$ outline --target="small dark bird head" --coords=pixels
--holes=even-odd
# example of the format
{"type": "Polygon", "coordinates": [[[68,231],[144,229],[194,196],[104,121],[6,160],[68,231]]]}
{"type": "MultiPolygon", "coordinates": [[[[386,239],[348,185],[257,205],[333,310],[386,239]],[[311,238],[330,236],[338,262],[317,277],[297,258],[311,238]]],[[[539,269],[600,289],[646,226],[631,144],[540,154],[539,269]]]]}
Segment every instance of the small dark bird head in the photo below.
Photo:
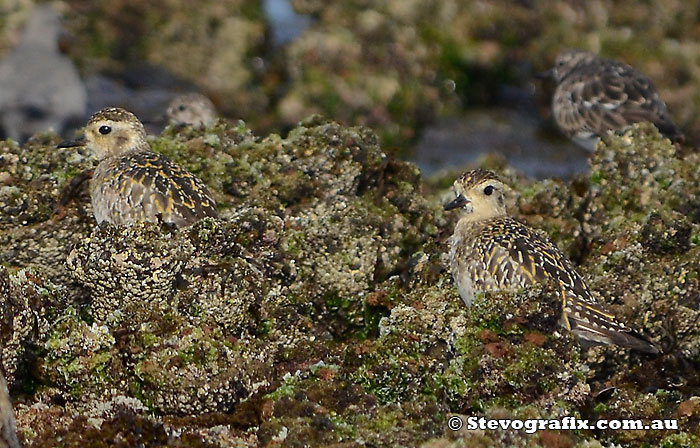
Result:
{"type": "Polygon", "coordinates": [[[175,97],[170,103],[166,112],[171,124],[178,125],[208,126],[217,120],[217,112],[215,107],[211,100],[202,94],[196,93],[190,93],[175,97]]]}
{"type": "Polygon", "coordinates": [[[597,56],[593,53],[581,50],[571,49],[560,52],[555,59],[555,66],[550,70],[537,74],[536,76],[541,79],[552,79],[558,83],[568,75],[573,70],[582,63],[587,63],[595,60],[597,56]]]}

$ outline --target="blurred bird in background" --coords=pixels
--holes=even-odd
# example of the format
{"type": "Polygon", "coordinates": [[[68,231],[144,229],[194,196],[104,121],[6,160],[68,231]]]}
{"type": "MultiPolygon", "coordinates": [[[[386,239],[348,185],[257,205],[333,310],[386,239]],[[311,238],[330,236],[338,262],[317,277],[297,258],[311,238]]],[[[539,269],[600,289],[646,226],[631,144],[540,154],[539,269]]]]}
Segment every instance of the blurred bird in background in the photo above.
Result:
{"type": "Polygon", "coordinates": [[[86,110],[87,98],[86,90],[72,61],[58,50],[58,40],[62,30],[60,17],[57,11],[49,4],[37,5],[32,11],[17,44],[13,49],[0,63],[0,121],[3,135],[21,143],[35,133],[51,129],[58,133],[63,133],[70,128],[78,127],[84,123],[86,110]]]}

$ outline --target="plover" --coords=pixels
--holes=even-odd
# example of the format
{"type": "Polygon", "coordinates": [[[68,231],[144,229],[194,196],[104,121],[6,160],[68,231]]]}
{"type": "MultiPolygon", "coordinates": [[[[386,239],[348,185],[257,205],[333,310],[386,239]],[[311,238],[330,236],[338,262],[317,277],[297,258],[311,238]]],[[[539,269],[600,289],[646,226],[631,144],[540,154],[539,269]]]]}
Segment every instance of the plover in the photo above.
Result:
{"type": "Polygon", "coordinates": [[[58,133],[62,133],[68,128],[76,128],[84,122],[87,99],[87,93],[75,67],[70,59],[60,53],[58,47],[58,40],[61,29],[60,17],[50,4],[35,6],[25,26],[17,45],[0,64],[0,119],[5,135],[15,141],[22,142],[35,133],[51,129],[58,133]]]}
{"type": "Polygon", "coordinates": [[[176,97],[170,102],[166,111],[169,122],[177,126],[187,125],[200,126],[208,126],[214,123],[218,116],[215,106],[210,99],[203,95],[198,93],[188,93],[176,97]]]}
{"type": "Polygon", "coordinates": [[[603,59],[590,52],[578,50],[567,50],[557,56],[554,68],[537,75],[541,78],[553,78],[557,85],[552,102],[552,114],[560,129],[575,142],[586,149],[592,151],[602,135],[609,130],[620,130],[634,123],[647,121],[653,123],[661,132],[674,142],[684,142],[684,136],[673,122],[664,103],[650,79],[632,67],[619,61],[603,59]]]}
{"type": "Polygon", "coordinates": [[[492,171],[474,170],[465,173],[454,182],[456,198],[444,206],[445,210],[460,208],[462,214],[451,237],[449,256],[452,274],[460,295],[466,304],[470,306],[476,293],[501,290],[515,290],[552,279],[557,283],[563,306],[562,326],[570,330],[581,339],[598,344],[614,344],[648,353],[658,353],[658,349],[635,333],[597,303],[591,291],[566,257],[552,242],[507,215],[504,198],[505,186],[492,171]]]}
{"type": "Polygon", "coordinates": [[[215,203],[209,191],[202,181],[164,156],[151,151],[143,125],[134,114],[123,109],[111,107],[103,109],[93,115],[86,124],[84,141],[64,142],[58,146],[69,147],[84,144],[96,155],[99,161],[91,180],[90,190],[94,216],[98,224],[108,222],[117,225],[126,225],[141,221],[170,223],[178,227],[187,226],[204,217],[218,217],[215,203]]]}

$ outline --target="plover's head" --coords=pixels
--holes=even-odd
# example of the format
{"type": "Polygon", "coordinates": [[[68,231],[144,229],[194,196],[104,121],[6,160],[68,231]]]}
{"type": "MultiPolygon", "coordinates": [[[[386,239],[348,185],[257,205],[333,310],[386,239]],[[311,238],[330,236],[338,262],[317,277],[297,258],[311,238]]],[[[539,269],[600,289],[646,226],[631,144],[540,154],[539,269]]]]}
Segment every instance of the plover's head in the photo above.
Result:
{"type": "Polygon", "coordinates": [[[101,110],[92,115],[85,128],[85,139],[87,147],[100,159],[134,150],[148,149],[145,130],[142,124],[136,116],[130,112],[120,108],[109,107],[101,110]]]}
{"type": "Polygon", "coordinates": [[[167,109],[167,115],[168,119],[172,124],[177,125],[207,126],[213,123],[217,118],[217,112],[215,107],[211,100],[202,94],[196,93],[190,93],[175,97],[170,103],[167,109]]]}
{"type": "Polygon", "coordinates": [[[580,64],[589,62],[595,59],[596,55],[590,52],[581,50],[571,49],[560,52],[555,59],[555,66],[550,71],[551,76],[555,79],[556,82],[560,82],[564,78],[574,69],[580,64]]]}
{"type": "Polygon", "coordinates": [[[444,205],[444,209],[448,210],[460,208],[464,214],[469,215],[470,220],[477,220],[506,215],[506,211],[504,194],[507,186],[499,180],[494,172],[487,170],[478,169],[465,172],[454,183],[455,199],[444,205]]]}

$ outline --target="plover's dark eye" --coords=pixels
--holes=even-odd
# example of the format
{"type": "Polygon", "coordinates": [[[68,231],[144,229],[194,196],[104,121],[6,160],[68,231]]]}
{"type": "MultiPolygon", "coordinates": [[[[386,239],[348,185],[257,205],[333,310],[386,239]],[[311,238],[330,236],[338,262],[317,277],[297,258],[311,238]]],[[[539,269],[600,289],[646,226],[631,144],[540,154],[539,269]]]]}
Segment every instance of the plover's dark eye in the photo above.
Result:
{"type": "Polygon", "coordinates": [[[110,126],[104,125],[99,128],[99,130],[100,134],[105,135],[109,134],[110,133],[112,129],[110,126]]]}
{"type": "Polygon", "coordinates": [[[180,111],[184,111],[186,108],[186,106],[181,104],[180,106],[179,104],[178,110],[180,111]]]}
{"type": "Polygon", "coordinates": [[[484,188],[484,194],[487,195],[491,195],[493,193],[494,187],[490,185],[488,185],[488,186],[484,188]]]}

